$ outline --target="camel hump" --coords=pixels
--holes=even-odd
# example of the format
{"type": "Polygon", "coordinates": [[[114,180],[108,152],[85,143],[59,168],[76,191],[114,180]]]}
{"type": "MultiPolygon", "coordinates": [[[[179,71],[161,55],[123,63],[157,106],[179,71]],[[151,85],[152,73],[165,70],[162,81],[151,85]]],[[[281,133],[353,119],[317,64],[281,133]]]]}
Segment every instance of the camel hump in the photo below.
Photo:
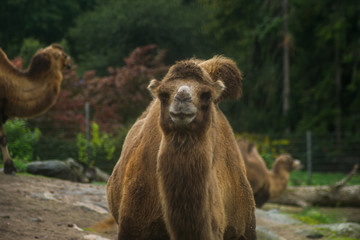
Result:
{"type": "Polygon", "coordinates": [[[51,64],[51,60],[50,56],[46,53],[39,53],[34,56],[31,61],[29,71],[29,75],[37,74],[38,73],[42,73],[50,68],[51,64]]]}
{"type": "Polygon", "coordinates": [[[199,66],[201,66],[210,76],[214,82],[218,80],[222,81],[226,87],[222,94],[218,100],[219,101],[227,99],[238,99],[242,94],[242,78],[243,80],[242,74],[238,68],[235,62],[228,58],[221,56],[215,56],[208,60],[199,62],[199,66]]]}

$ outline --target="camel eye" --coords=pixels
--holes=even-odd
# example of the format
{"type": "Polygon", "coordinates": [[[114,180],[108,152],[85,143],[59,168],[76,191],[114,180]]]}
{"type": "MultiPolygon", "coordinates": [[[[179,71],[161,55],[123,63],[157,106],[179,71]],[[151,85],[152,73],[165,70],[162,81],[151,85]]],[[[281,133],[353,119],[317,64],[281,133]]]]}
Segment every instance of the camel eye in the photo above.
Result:
{"type": "Polygon", "coordinates": [[[206,102],[209,101],[210,101],[211,97],[211,92],[209,91],[205,91],[207,92],[203,92],[200,96],[201,100],[206,102]]]}
{"type": "Polygon", "coordinates": [[[161,102],[167,102],[169,100],[170,96],[167,92],[161,92],[158,94],[158,98],[159,98],[161,102]]]}

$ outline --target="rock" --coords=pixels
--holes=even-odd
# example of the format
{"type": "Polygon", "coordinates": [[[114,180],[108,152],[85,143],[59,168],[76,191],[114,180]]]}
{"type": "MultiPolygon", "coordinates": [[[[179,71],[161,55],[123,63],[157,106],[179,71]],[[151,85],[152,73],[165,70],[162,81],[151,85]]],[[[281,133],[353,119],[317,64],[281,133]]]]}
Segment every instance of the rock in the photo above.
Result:
{"type": "Polygon", "coordinates": [[[320,233],[311,233],[313,234],[309,234],[305,237],[312,239],[318,239],[323,238],[324,235],[320,233]]]}
{"type": "Polygon", "coordinates": [[[301,222],[285,215],[277,212],[278,211],[265,211],[260,209],[256,209],[256,217],[259,218],[267,219],[269,221],[278,223],[283,224],[300,224],[301,222]]]}
{"type": "Polygon", "coordinates": [[[73,159],[72,158],[68,158],[68,159],[64,161],[70,168],[72,171],[73,176],[74,174],[75,181],[80,182],[85,182],[84,175],[83,177],[84,167],[73,159]]]}
{"type": "Polygon", "coordinates": [[[35,222],[42,222],[44,221],[40,218],[30,218],[30,221],[35,222]]]}
{"type": "Polygon", "coordinates": [[[314,229],[310,228],[306,229],[300,228],[300,229],[296,231],[296,235],[297,234],[301,235],[310,239],[318,239],[323,237],[323,234],[320,233],[319,230],[314,229]]]}
{"type": "Polygon", "coordinates": [[[317,225],[313,226],[317,229],[322,230],[329,230],[338,236],[343,237],[351,238],[360,239],[360,224],[354,223],[338,223],[336,224],[325,224],[317,225]]]}
{"type": "Polygon", "coordinates": [[[257,238],[263,240],[286,240],[282,237],[277,235],[277,234],[270,230],[262,226],[257,226],[256,228],[257,238]]]}
{"type": "Polygon", "coordinates": [[[41,175],[51,177],[58,178],[66,180],[76,181],[76,178],[73,173],[70,167],[62,161],[56,160],[49,160],[47,161],[36,161],[32,162],[27,165],[27,172],[33,174],[37,175],[41,175]]]}
{"type": "Polygon", "coordinates": [[[110,239],[100,236],[92,234],[88,235],[86,235],[82,238],[85,240],[110,240],[110,239]]]}
{"type": "Polygon", "coordinates": [[[107,182],[109,178],[109,174],[106,173],[97,167],[90,167],[92,168],[87,168],[85,171],[85,175],[89,181],[90,182],[107,182]]]}
{"type": "Polygon", "coordinates": [[[32,162],[27,165],[27,172],[32,174],[39,175],[73,181],[78,182],[94,182],[92,181],[101,182],[107,182],[109,175],[97,167],[87,168],[86,167],[85,171],[83,166],[71,158],[64,161],[56,160],[38,161],[32,162]]]}

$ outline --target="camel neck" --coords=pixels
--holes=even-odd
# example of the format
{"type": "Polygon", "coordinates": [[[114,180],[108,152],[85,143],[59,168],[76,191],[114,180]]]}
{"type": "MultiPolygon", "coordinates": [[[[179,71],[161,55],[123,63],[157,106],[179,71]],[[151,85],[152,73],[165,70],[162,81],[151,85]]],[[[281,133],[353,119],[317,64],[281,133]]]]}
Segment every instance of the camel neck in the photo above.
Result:
{"type": "Polygon", "coordinates": [[[210,218],[208,210],[209,206],[209,179],[211,176],[212,155],[211,151],[207,151],[209,142],[202,142],[192,141],[195,139],[188,136],[184,139],[179,136],[176,138],[172,137],[168,142],[165,137],[161,143],[157,166],[158,179],[163,209],[166,221],[165,221],[171,231],[172,239],[211,239],[213,237],[206,235],[210,233],[210,218]]]}

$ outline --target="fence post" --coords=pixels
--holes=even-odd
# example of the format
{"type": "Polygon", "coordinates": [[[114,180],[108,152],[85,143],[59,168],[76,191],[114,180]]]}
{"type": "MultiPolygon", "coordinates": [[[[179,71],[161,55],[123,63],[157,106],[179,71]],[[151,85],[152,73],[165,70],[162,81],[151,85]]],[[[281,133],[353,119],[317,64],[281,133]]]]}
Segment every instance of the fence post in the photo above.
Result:
{"type": "Polygon", "coordinates": [[[87,164],[91,163],[90,162],[91,151],[90,146],[90,109],[89,102],[86,102],[85,105],[85,110],[86,126],[86,133],[87,149],[87,164]]]}
{"type": "Polygon", "coordinates": [[[308,181],[307,181],[310,186],[312,179],[312,160],[311,143],[311,131],[307,131],[306,135],[307,137],[307,165],[308,177],[308,181]]]}

